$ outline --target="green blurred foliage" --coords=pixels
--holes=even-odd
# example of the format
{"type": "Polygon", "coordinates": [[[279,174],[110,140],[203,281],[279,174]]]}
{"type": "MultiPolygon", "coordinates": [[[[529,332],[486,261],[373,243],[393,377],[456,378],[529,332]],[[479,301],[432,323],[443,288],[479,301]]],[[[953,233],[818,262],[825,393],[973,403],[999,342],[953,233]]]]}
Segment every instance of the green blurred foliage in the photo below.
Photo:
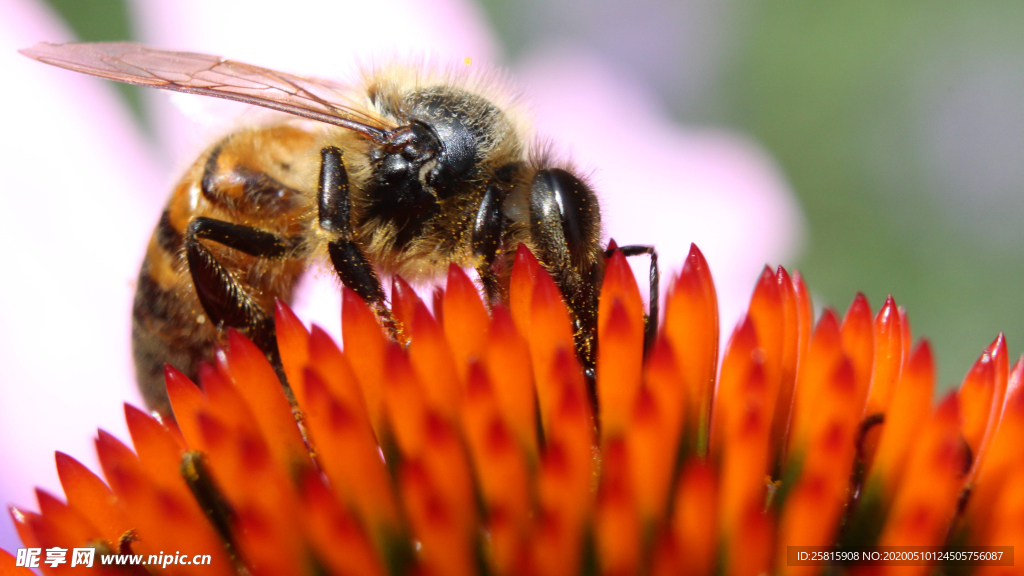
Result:
{"type": "MultiPolygon", "coordinates": [[[[984,120],[992,99],[972,94],[975,72],[1004,57],[1024,62],[1024,2],[963,3],[947,1],[892,2],[885,0],[816,3],[793,0],[751,1],[730,75],[719,92],[726,104],[723,120],[754,135],[781,162],[807,214],[811,232],[800,266],[819,299],[842,310],[857,289],[864,292],[877,310],[889,293],[907,309],[915,335],[930,338],[936,352],[941,386],[959,382],[981,350],[1002,330],[1008,335],[1012,360],[1024,342],[1024,305],[1019,288],[1024,280],[1024,245],[1016,238],[994,239],[982,232],[1001,218],[991,210],[951,210],[942,198],[934,161],[929,161],[929,138],[954,138],[971,147],[971,127],[934,117],[935,100],[958,102],[951,113],[984,120]],[[936,134],[935,122],[945,122],[965,133],[936,134]]],[[[1024,183],[1016,180],[1007,191],[1019,202],[1002,207],[1019,210],[1024,183]]],[[[972,190],[971,182],[962,183],[963,207],[987,190],[972,190]]],[[[999,145],[999,139],[982,137],[980,144],[999,145]]],[[[980,153],[1005,156],[993,147],[980,153]]]]}
{"type": "MultiPolygon", "coordinates": [[[[128,7],[123,0],[46,0],[50,7],[62,16],[67,24],[81,41],[95,42],[106,41],[130,41],[136,38],[128,7]]],[[[131,109],[133,114],[143,127],[148,127],[142,104],[141,89],[135,86],[117,83],[116,87],[131,109]]]]}

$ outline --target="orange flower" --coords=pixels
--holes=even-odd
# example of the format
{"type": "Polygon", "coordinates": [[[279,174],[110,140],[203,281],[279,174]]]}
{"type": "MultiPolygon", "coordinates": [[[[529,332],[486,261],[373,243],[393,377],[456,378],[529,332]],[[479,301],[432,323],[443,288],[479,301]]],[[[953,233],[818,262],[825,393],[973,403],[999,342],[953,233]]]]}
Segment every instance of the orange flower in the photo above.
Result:
{"type": "MultiPolygon", "coordinates": [[[[799,275],[765,269],[753,293],[749,312],[732,333],[719,365],[716,291],[702,254],[694,247],[668,295],[663,328],[644,358],[644,310],[636,282],[620,252],[608,258],[599,311],[596,379],[588,383],[575,356],[570,316],[553,281],[525,248],[517,254],[508,307],[487,311],[470,279],[455,266],[434,301],[434,314],[398,279],[392,305],[409,345],[387,341],[369,308],[347,290],[343,294],[344,353],[318,326],[307,330],[284,304],[277,307],[277,334],[287,386],[253,344],[235,332],[215,365],[202,369],[198,386],[170,367],[166,384],[176,420],[168,423],[125,405],[134,451],[101,430],[95,443],[106,482],[64,453],[55,457],[67,502],[39,490],[39,513],[10,509],[25,548],[92,547],[100,559],[155,557],[169,574],[609,574],[813,574],[823,566],[789,565],[788,546],[938,546],[954,544],[1024,546],[1024,362],[1010,368],[1002,335],[986,349],[959,389],[933,407],[934,365],[927,340],[912,347],[907,315],[889,298],[873,320],[867,299],[858,294],[842,321],[828,309],[813,327],[810,294],[799,275]],[[198,555],[210,558],[202,566],[180,563],[198,555]]],[[[0,574],[16,574],[13,556],[0,554],[0,574]]],[[[96,561],[93,570],[121,574],[125,568],[96,561]]],[[[41,567],[45,574],[79,570],[64,564],[41,567]]],[[[899,568],[924,574],[926,565],[899,568]]]]}

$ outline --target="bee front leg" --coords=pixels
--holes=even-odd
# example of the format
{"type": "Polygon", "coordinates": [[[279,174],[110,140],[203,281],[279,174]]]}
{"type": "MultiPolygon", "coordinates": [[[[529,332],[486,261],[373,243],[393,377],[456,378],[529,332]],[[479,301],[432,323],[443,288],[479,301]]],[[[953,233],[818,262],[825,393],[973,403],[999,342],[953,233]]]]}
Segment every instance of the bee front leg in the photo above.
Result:
{"type": "Polygon", "coordinates": [[[333,266],[345,286],[352,290],[372,308],[393,339],[400,340],[400,330],[387,304],[379,277],[360,247],[355,241],[350,218],[352,206],[347,173],[341,148],[330,146],[321,150],[322,163],[319,177],[318,194],[319,226],[322,230],[335,236],[328,244],[328,250],[333,266]]]}
{"type": "MultiPolygon", "coordinates": [[[[630,245],[616,248],[628,257],[646,254],[650,256],[649,287],[649,311],[645,324],[645,351],[649,351],[656,337],[659,319],[660,283],[660,271],[658,265],[658,255],[654,246],[644,245],[630,245]]],[[[610,257],[615,250],[611,249],[605,252],[605,258],[610,257]]]]}
{"type": "Polygon", "coordinates": [[[248,336],[274,361],[278,355],[272,313],[262,308],[245,287],[212,253],[200,240],[209,240],[258,258],[277,259],[287,258],[294,250],[298,240],[282,238],[276,234],[251,227],[206,217],[197,217],[190,222],[185,237],[186,256],[197,296],[209,319],[217,326],[236,328],[248,336]]]}

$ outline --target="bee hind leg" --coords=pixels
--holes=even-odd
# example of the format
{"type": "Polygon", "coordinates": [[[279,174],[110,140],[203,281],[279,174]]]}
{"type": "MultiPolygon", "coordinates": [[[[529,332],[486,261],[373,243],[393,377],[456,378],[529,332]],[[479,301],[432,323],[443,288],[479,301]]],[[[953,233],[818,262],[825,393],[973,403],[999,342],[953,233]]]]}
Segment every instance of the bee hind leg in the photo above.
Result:
{"type": "Polygon", "coordinates": [[[403,340],[400,328],[387,305],[380,279],[359,245],[355,241],[350,218],[352,203],[342,149],[332,146],[321,149],[322,162],[319,176],[318,193],[319,227],[335,237],[328,244],[328,252],[333,265],[343,284],[354,292],[371,307],[391,338],[399,342],[403,340]]]}
{"type": "Polygon", "coordinates": [[[196,217],[189,223],[185,238],[186,256],[196,293],[209,319],[217,326],[235,328],[247,335],[268,357],[276,367],[280,365],[274,330],[273,312],[263,309],[248,291],[200,240],[212,241],[255,257],[273,259],[285,259],[293,252],[298,240],[282,238],[276,234],[247,226],[205,217],[196,217]]]}
{"type": "Polygon", "coordinates": [[[605,258],[610,257],[617,248],[624,256],[629,257],[647,254],[650,258],[649,287],[649,312],[645,320],[645,351],[649,353],[657,334],[659,318],[660,284],[660,272],[658,264],[658,255],[654,246],[646,245],[628,245],[605,251],[605,258]]]}

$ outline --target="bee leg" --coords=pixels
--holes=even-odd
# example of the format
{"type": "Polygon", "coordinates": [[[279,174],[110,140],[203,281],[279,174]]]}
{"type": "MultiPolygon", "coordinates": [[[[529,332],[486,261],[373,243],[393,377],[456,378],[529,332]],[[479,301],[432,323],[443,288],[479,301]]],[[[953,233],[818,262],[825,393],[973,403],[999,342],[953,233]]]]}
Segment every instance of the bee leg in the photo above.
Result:
{"type": "Polygon", "coordinates": [[[279,260],[288,257],[298,245],[298,238],[283,238],[277,234],[252,227],[201,216],[193,219],[190,223],[187,233],[194,239],[201,239],[210,240],[255,257],[279,260]]]}
{"type": "MultiPolygon", "coordinates": [[[[645,352],[649,352],[656,338],[659,320],[660,274],[658,263],[658,255],[654,246],[644,245],[630,245],[618,247],[625,257],[631,257],[646,254],[650,256],[649,288],[649,312],[645,320],[645,352]]],[[[605,257],[610,257],[615,249],[606,250],[605,257]]]]}
{"type": "Polygon", "coordinates": [[[578,249],[586,245],[589,225],[586,218],[596,203],[590,203],[586,195],[589,191],[579,179],[565,171],[545,168],[534,175],[530,197],[530,229],[538,260],[544,265],[559,287],[573,318],[574,338],[577,354],[584,370],[590,404],[594,414],[600,413],[596,385],[597,319],[598,298],[603,262],[598,261],[600,253],[586,266],[577,266],[572,262],[584,253],[578,249]],[[576,191],[584,192],[577,196],[576,191]]]}
{"type": "Polygon", "coordinates": [[[486,190],[472,228],[472,252],[476,263],[475,267],[483,287],[489,306],[493,305],[504,300],[501,285],[493,268],[493,264],[497,255],[500,240],[504,231],[504,221],[501,208],[506,192],[504,187],[496,183],[491,183],[486,190]]]}
{"type": "Polygon", "coordinates": [[[274,363],[278,355],[272,315],[265,311],[240,282],[220,263],[200,240],[209,240],[256,257],[272,259],[284,259],[291,253],[297,243],[295,239],[283,239],[276,234],[251,227],[205,217],[197,217],[190,222],[185,237],[186,256],[197,295],[208,317],[215,325],[236,328],[246,334],[274,363]]]}
{"type": "Polygon", "coordinates": [[[391,337],[397,341],[401,341],[401,331],[387,304],[379,277],[360,247],[355,241],[350,219],[352,204],[342,149],[331,146],[321,149],[322,162],[319,176],[318,195],[319,226],[323,231],[336,235],[328,244],[328,250],[333,266],[345,286],[352,290],[373,309],[391,337]]]}

